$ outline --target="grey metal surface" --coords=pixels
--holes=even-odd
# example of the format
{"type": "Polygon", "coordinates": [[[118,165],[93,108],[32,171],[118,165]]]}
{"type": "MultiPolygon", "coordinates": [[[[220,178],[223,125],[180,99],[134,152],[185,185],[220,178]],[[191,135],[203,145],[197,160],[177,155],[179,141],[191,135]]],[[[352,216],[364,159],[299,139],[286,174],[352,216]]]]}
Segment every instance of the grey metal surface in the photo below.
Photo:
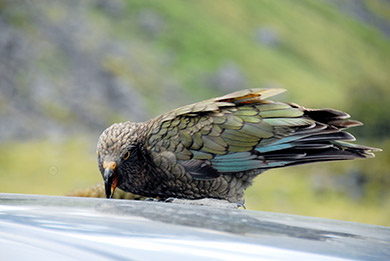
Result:
{"type": "Polygon", "coordinates": [[[146,260],[171,260],[175,259],[198,260],[254,260],[284,259],[295,260],[309,259],[313,260],[344,259],[390,260],[390,228],[356,223],[281,214],[243,210],[237,210],[169,203],[46,196],[11,194],[0,194],[0,260],[35,259],[44,260],[49,259],[64,260],[68,259],[121,260],[125,259],[146,260]]]}

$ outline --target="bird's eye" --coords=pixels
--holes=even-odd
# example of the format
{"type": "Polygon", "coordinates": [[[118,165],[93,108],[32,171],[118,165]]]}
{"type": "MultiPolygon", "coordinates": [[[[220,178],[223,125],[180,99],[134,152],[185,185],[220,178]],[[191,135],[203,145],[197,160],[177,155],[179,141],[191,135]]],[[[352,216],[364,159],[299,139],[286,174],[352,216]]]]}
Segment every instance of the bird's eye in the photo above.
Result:
{"type": "Polygon", "coordinates": [[[126,151],[123,156],[123,159],[126,160],[130,157],[130,152],[128,151],[126,151]]]}

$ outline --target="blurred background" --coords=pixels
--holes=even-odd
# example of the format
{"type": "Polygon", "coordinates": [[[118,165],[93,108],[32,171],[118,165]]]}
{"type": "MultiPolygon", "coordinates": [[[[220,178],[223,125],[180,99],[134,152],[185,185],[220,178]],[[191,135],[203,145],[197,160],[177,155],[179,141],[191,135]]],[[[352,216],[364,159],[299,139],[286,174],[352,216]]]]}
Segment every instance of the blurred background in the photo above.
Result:
{"type": "Polygon", "coordinates": [[[180,0],[158,1],[139,0],[41,1],[0,0],[0,192],[54,195],[65,195],[87,190],[102,180],[96,164],[96,141],[101,132],[112,123],[126,120],[143,121],[180,106],[245,88],[266,87],[280,87],[288,89],[287,93],[274,98],[316,108],[327,107],[348,111],[354,119],[363,121],[366,125],[351,130],[361,144],[383,148],[374,159],[327,163],[272,170],[258,177],[254,185],[246,193],[246,207],[251,209],[338,219],[390,226],[390,82],[390,0],[356,0],[244,1],[213,0],[184,1],[180,0]]]}

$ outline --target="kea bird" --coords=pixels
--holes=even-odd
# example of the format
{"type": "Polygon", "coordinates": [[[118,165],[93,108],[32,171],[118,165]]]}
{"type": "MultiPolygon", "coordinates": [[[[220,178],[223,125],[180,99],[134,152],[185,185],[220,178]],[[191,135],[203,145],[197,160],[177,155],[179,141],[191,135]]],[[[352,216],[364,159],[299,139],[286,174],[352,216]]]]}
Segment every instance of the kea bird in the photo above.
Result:
{"type": "Polygon", "coordinates": [[[105,183],[105,190],[107,198],[111,197],[116,187],[129,192],[147,197],[160,198],[198,199],[209,198],[226,200],[233,203],[243,202],[244,190],[249,187],[256,176],[269,169],[324,161],[345,160],[374,157],[373,152],[380,149],[345,142],[356,140],[353,136],[344,130],[349,127],[362,125],[359,121],[348,120],[349,114],[333,109],[308,109],[293,103],[274,102],[266,99],[286,90],[280,89],[250,89],[236,92],[220,97],[181,107],[145,122],[126,122],[114,124],[105,130],[99,138],[97,146],[98,165],[105,183]]]}

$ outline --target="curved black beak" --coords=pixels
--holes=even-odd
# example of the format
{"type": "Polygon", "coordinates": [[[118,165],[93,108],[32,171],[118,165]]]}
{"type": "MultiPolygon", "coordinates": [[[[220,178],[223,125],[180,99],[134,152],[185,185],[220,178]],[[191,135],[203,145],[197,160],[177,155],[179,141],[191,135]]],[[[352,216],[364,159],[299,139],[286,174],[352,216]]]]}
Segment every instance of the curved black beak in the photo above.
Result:
{"type": "Polygon", "coordinates": [[[104,175],[105,189],[106,197],[111,199],[114,192],[117,185],[117,176],[115,171],[116,165],[114,162],[104,162],[103,165],[104,171],[104,175]]]}

